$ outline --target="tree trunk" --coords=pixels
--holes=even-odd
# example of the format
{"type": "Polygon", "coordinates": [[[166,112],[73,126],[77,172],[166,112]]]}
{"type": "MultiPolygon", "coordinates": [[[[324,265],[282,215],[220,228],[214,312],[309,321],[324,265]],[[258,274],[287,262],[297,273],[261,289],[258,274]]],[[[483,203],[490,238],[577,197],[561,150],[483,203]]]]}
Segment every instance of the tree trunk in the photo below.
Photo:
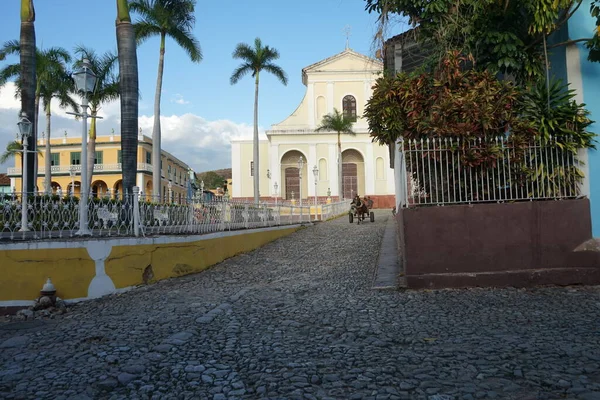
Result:
{"type": "Polygon", "coordinates": [[[88,183],[87,181],[88,192],[91,193],[92,187],[91,185],[93,181],[93,173],[95,162],[95,156],[96,134],[96,120],[97,110],[92,107],[91,112],[92,117],[91,119],[89,135],[88,140],[87,168],[88,183]]]}
{"type": "Polygon", "coordinates": [[[254,113],[254,123],[253,146],[253,163],[254,193],[254,200],[255,204],[259,203],[260,196],[259,185],[259,177],[260,173],[259,164],[259,147],[258,124],[258,105],[259,83],[259,73],[257,70],[255,80],[255,90],[254,113]]]}
{"type": "MultiPolygon", "coordinates": [[[[35,21],[35,14],[33,0],[21,0],[20,18],[21,22],[20,31],[20,63],[22,84],[21,91],[21,111],[27,114],[27,118],[32,122],[32,133],[28,139],[28,149],[35,152],[36,139],[35,135],[36,129],[35,122],[35,100],[36,78],[36,40],[34,23],[35,21]]],[[[27,186],[25,190],[30,193],[34,191],[34,175],[35,157],[28,157],[27,162],[27,186]]]]}
{"type": "MultiPolygon", "coordinates": [[[[32,132],[36,139],[35,146],[37,148],[37,139],[39,136],[38,132],[39,122],[40,93],[41,90],[39,81],[36,76],[37,85],[35,95],[34,105],[35,109],[35,121],[33,125],[35,127],[35,131],[32,132]]],[[[34,191],[38,192],[37,191],[38,175],[38,169],[39,155],[37,152],[31,154],[34,161],[33,177],[34,187],[34,191]]],[[[31,149],[35,151],[36,149],[31,149]]]]}
{"type": "Polygon", "coordinates": [[[343,197],[343,185],[342,178],[343,180],[342,173],[342,161],[341,140],[341,136],[340,132],[337,133],[338,151],[338,187],[339,199],[340,201],[343,197]]]}
{"type": "Polygon", "coordinates": [[[153,191],[152,193],[155,200],[160,201],[161,187],[162,180],[161,173],[161,136],[160,113],[160,108],[162,84],[164,67],[165,39],[165,34],[161,33],[158,73],[155,96],[154,111],[154,119],[152,135],[152,149],[153,191]]]}
{"type": "Polygon", "coordinates": [[[45,183],[44,192],[48,195],[52,194],[51,183],[52,179],[51,166],[51,148],[50,144],[51,132],[51,97],[47,102],[45,109],[46,119],[46,132],[45,153],[44,157],[45,165],[45,171],[44,175],[45,183]]]}
{"type": "Polygon", "coordinates": [[[123,190],[131,193],[136,183],[138,139],[138,98],[139,94],[138,73],[138,68],[135,36],[129,13],[127,0],[116,0],[117,6],[116,34],[118,49],[120,83],[121,129],[122,168],[123,190]]]}

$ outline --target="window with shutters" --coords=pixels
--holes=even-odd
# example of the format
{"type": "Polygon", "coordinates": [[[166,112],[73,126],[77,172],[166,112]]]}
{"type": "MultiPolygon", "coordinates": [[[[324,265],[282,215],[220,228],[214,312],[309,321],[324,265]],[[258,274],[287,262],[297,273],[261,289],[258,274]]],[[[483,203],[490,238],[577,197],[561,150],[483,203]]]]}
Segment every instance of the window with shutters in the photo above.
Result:
{"type": "Polygon", "coordinates": [[[343,115],[347,118],[348,118],[355,122],[357,120],[356,105],[356,100],[354,96],[350,95],[346,95],[343,99],[342,104],[343,111],[343,115]]]}

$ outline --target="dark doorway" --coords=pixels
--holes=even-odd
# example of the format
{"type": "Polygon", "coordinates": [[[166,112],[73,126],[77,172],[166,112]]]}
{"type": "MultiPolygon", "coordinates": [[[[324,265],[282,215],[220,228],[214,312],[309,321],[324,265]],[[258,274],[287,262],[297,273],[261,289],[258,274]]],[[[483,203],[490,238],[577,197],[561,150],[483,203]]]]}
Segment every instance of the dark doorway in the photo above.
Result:
{"type": "Polygon", "coordinates": [[[291,167],[285,169],[285,193],[287,201],[292,199],[292,192],[295,199],[299,199],[300,190],[300,186],[299,169],[291,167]]]}

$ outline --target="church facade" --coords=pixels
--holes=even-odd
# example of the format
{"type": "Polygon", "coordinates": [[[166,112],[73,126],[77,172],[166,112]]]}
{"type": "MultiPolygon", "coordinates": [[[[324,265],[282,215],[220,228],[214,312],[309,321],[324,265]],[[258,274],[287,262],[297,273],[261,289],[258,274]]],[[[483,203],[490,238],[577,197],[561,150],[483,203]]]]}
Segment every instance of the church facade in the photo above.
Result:
{"type": "MultiPolygon", "coordinates": [[[[390,167],[389,151],[387,147],[373,143],[369,135],[367,121],[362,117],[366,102],[371,96],[373,84],[383,69],[383,63],[348,49],[342,52],[304,68],[302,72],[303,83],[307,88],[303,100],[292,114],[266,132],[267,139],[259,141],[259,178],[261,200],[283,199],[288,200],[308,199],[314,201],[315,195],[321,203],[328,199],[350,198],[357,194],[372,197],[375,207],[390,208],[394,206],[394,173],[390,167]],[[324,115],[333,113],[335,108],[356,121],[352,127],[356,135],[341,134],[342,166],[342,193],[339,192],[337,132],[316,132],[324,115]],[[299,165],[300,157],[303,162],[299,165]]],[[[253,179],[254,169],[252,140],[231,140],[232,160],[232,199],[253,199],[253,179]]]]}

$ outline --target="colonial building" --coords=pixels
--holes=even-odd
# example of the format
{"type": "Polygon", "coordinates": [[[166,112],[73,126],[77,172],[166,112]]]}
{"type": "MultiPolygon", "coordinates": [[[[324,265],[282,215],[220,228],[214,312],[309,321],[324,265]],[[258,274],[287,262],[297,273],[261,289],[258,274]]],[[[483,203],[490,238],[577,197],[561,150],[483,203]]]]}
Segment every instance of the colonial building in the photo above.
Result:
{"type": "MultiPolygon", "coordinates": [[[[373,143],[369,135],[367,121],[362,117],[366,101],[370,98],[372,85],[383,70],[382,63],[347,48],[342,52],[304,68],[302,72],[302,82],[307,88],[304,99],[292,114],[266,132],[267,139],[260,141],[259,159],[260,189],[261,199],[282,198],[292,200],[300,197],[312,199],[316,196],[322,201],[329,197],[335,199],[341,197],[350,198],[355,194],[372,196],[376,207],[392,207],[394,203],[394,175],[390,167],[389,152],[387,147],[373,143]],[[324,115],[332,113],[336,109],[356,120],[353,129],[357,134],[353,136],[341,134],[342,155],[342,193],[338,193],[337,132],[316,132],[324,115]],[[301,156],[304,162],[300,173],[298,162],[301,156]]],[[[232,140],[232,198],[253,198],[253,179],[254,169],[252,140],[232,140]]]]}
{"type": "MultiPolygon", "coordinates": [[[[81,137],[71,138],[66,136],[62,138],[55,138],[50,140],[51,150],[51,184],[54,195],[58,193],[79,195],[81,170],[81,137]]],[[[95,160],[92,179],[91,192],[94,196],[114,195],[122,192],[121,147],[120,136],[116,135],[97,136],[96,143],[95,160]]],[[[171,201],[181,202],[185,198],[188,192],[189,166],[163,149],[162,154],[162,186],[161,191],[164,199],[168,199],[170,194],[171,201]]],[[[148,200],[152,193],[152,139],[141,134],[138,137],[138,153],[136,183],[148,200]]],[[[37,189],[43,192],[45,185],[45,166],[44,157],[45,139],[40,139],[37,145],[42,151],[38,156],[37,189]]],[[[11,181],[11,186],[16,192],[21,192],[21,182],[22,176],[20,155],[15,160],[15,168],[8,168],[7,174],[11,181]]]]}

